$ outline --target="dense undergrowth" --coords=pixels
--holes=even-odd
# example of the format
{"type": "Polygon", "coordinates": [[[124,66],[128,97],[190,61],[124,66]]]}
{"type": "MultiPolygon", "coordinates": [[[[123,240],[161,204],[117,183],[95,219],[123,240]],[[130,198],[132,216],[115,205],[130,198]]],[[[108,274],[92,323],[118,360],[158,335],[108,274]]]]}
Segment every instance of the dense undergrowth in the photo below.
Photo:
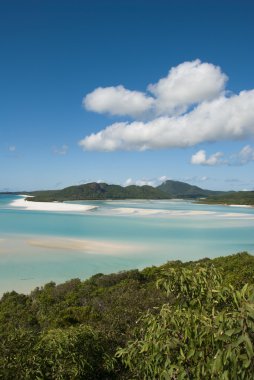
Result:
{"type": "Polygon", "coordinates": [[[169,262],[161,267],[150,267],[140,271],[134,270],[107,275],[98,274],[85,281],[74,279],[57,286],[53,281],[41,288],[37,288],[28,295],[11,292],[4,294],[0,302],[0,378],[8,380],[37,379],[161,379],[253,379],[254,366],[253,355],[254,333],[254,294],[252,286],[254,282],[254,257],[246,253],[240,253],[235,255],[186,263],[178,261],[169,262]]]}

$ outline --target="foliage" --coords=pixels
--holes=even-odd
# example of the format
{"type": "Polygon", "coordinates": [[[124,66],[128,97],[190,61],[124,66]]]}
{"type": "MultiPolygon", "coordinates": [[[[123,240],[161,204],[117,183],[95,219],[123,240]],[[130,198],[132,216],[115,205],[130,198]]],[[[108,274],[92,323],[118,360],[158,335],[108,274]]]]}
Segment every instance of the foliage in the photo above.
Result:
{"type": "Polygon", "coordinates": [[[71,379],[85,379],[89,380],[102,378],[105,373],[103,366],[103,356],[104,352],[102,339],[90,328],[82,325],[76,328],[72,327],[65,329],[58,329],[52,330],[42,333],[39,341],[35,349],[37,360],[37,375],[44,379],[54,379],[58,380],[71,379]]]}
{"type": "Polygon", "coordinates": [[[173,198],[177,198],[194,199],[202,197],[206,197],[210,195],[214,195],[222,193],[223,192],[216,191],[206,190],[196,186],[191,185],[187,183],[181,182],[182,181],[167,180],[157,187],[157,189],[159,189],[167,194],[171,197],[173,198]]]}
{"type": "MultiPolygon", "coordinates": [[[[6,380],[23,379],[27,379],[31,380],[36,378],[34,374],[34,347],[37,341],[37,335],[32,331],[27,329],[19,328],[15,328],[12,330],[8,331],[8,333],[2,333],[0,343],[0,379],[6,380]]],[[[38,361],[39,357],[36,357],[35,360],[38,361]]]]}
{"type": "Polygon", "coordinates": [[[230,192],[222,195],[210,196],[204,201],[205,203],[216,204],[224,204],[228,205],[232,204],[239,205],[247,205],[254,206],[254,191],[240,191],[236,192],[230,192]]]}
{"type": "Polygon", "coordinates": [[[138,186],[134,185],[123,187],[119,185],[109,185],[105,183],[90,183],[82,185],[68,187],[61,190],[37,191],[29,194],[35,196],[32,198],[27,198],[31,201],[57,201],[80,200],[93,200],[116,199],[168,199],[170,198],[167,194],[162,191],[151,186],[138,186]]]}
{"type": "Polygon", "coordinates": [[[135,339],[129,342],[126,347],[118,350],[117,355],[131,371],[135,379],[194,379],[249,380],[253,379],[254,363],[253,347],[254,341],[254,299],[253,288],[246,284],[240,291],[235,290],[232,286],[224,287],[222,278],[215,268],[210,266],[203,268],[198,266],[190,269],[183,268],[179,269],[172,269],[165,272],[163,278],[158,281],[158,286],[163,288],[168,293],[174,295],[177,301],[174,305],[164,304],[161,308],[159,314],[155,315],[150,312],[140,319],[135,335],[135,339]]]}
{"type": "MultiPolygon", "coordinates": [[[[153,379],[160,378],[162,367],[171,363],[170,370],[175,369],[174,365],[182,371],[188,371],[190,379],[198,378],[194,366],[207,373],[211,370],[215,355],[224,371],[233,369],[232,358],[237,357],[236,371],[242,366],[244,372],[236,376],[248,379],[248,372],[253,364],[247,349],[248,344],[250,352],[253,343],[252,304],[250,284],[254,284],[254,257],[245,252],[234,255],[211,260],[207,258],[194,262],[171,261],[161,266],[104,275],[99,273],[84,281],[74,279],[58,285],[53,282],[32,291],[30,295],[24,295],[13,292],[4,294],[0,302],[0,379],[8,380],[61,379],[100,379],[105,380],[142,378],[153,379]],[[151,372],[144,374],[141,369],[146,366],[151,372]],[[118,351],[118,357],[114,356],[119,346],[124,351],[118,351]],[[240,289],[246,282],[245,290],[242,294],[240,289]],[[223,354],[218,354],[223,347],[223,354]],[[190,347],[196,350],[193,354],[190,347]]],[[[214,369],[213,376],[224,379],[214,369]]],[[[172,376],[181,379],[179,373],[174,372],[172,376]]],[[[209,375],[202,377],[209,379],[209,375]]]]}

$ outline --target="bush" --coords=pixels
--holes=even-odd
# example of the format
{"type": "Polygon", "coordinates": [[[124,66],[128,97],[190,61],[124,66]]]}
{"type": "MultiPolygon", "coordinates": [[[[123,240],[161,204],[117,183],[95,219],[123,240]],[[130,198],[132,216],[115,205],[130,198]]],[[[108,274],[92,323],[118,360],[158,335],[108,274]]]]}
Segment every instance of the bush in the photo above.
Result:
{"type": "Polygon", "coordinates": [[[209,266],[205,268],[195,267],[191,269],[172,269],[165,273],[163,278],[158,282],[158,286],[162,287],[169,293],[173,293],[176,298],[175,305],[164,304],[158,314],[147,313],[140,320],[134,336],[134,340],[128,342],[126,348],[119,349],[116,355],[132,373],[132,378],[148,380],[190,379],[253,380],[254,366],[253,346],[254,342],[254,303],[253,288],[246,284],[240,291],[235,290],[232,286],[224,287],[221,277],[214,268],[209,266]]]}

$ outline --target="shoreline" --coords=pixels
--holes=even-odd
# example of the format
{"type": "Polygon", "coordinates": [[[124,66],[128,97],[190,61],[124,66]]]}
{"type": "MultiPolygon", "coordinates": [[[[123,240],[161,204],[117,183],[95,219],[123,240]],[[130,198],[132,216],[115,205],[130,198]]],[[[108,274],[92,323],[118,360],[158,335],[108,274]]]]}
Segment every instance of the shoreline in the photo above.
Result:
{"type": "Polygon", "coordinates": [[[9,205],[12,207],[16,207],[22,209],[30,211],[43,211],[64,212],[68,211],[79,212],[85,212],[93,210],[97,208],[97,206],[92,206],[77,204],[73,204],[57,202],[30,202],[24,198],[28,198],[30,196],[24,195],[19,195],[21,198],[13,200],[9,205]]]}
{"type": "Polygon", "coordinates": [[[238,207],[249,208],[253,208],[254,206],[250,205],[242,205],[234,204],[230,204],[227,206],[234,207],[238,207]]]}
{"type": "MultiPolygon", "coordinates": [[[[100,209],[100,207],[94,204],[90,205],[79,204],[74,201],[73,203],[57,202],[30,202],[24,198],[31,197],[26,195],[19,195],[19,198],[9,203],[9,206],[22,210],[31,211],[38,211],[66,213],[71,212],[84,214],[91,211],[98,210],[97,214],[103,216],[115,216],[122,217],[126,216],[139,217],[157,217],[168,218],[191,217],[204,217],[217,214],[221,217],[237,217],[244,216],[253,219],[253,216],[236,214],[229,212],[221,214],[213,210],[184,210],[164,209],[129,207],[115,207],[106,211],[100,209]]],[[[249,205],[234,205],[236,204],[228,205],[220,204],[218,205],[239,208],[254,208],[249,205]]],[[[197,203],[199,206],[205,203],[197,203]]],[[[115,206],[117,206],[117,202],[115,202],[115,206]]],[[[212,206],[216,206],[217,204],[213,204],[212,206]]]]}
{"type": "Polygon", "coordinates": [[[199,202],[195,202],[193,203],[203,205],[220,206],[235,207],[244,208],[254,208],[254,205],[238,204],[222,203],[213,203],[201,201],[197,201],[199,202]]]}

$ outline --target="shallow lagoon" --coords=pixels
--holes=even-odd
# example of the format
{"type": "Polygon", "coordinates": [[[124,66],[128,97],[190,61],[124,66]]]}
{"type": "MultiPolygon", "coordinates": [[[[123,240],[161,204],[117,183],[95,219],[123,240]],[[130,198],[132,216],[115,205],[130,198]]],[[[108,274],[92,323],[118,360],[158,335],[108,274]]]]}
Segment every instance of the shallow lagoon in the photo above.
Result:
{"type": "Polygon", "coordinates": [[[140,268],[151,265],[158,265],[170,260],[180,259],[184,261],[230,254],[245,250],[254,253],[254,208],[249,208],[222,206],[201,205],[186,201],[111,201],[78,202],[82,204],[95,205],[96,209],[85,213],[32,211],[14,208],[10,206],[11,200],[18,198],[14,196],[0,196],[0,293],[11,290],[27,292],[49,281],[61,282],[75,277],[86,278],[98,272],[108,273],[133,268],[140,268]]]}

